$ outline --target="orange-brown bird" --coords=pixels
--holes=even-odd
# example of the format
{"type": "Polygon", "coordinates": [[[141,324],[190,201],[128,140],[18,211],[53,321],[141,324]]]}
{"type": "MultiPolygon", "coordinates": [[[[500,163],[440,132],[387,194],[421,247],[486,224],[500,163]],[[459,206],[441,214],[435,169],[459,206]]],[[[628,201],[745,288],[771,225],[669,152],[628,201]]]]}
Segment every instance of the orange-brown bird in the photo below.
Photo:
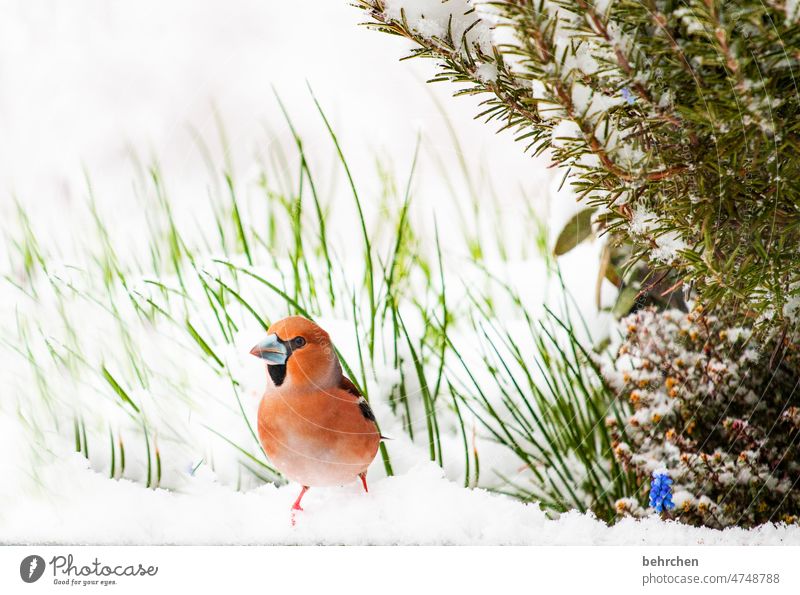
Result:
{"type": "Polygon", "coordinates": [[[269,328],[267,337],[249,352],[265,361],[270,380],[258,409],[258,431],[264,450],[276,468],[288,478],[301,484],[302,489],[291,510],[301,510],[301,498],[311,486],[326,486],[341,485],[360,477],[367,492],[366,472],[377,452],[381,438],[374,415],[366,400],[351,381],[343,375],[341,365],[327,332],[311,321],[301,316],[292,316],[276,322],[269,328]]]}

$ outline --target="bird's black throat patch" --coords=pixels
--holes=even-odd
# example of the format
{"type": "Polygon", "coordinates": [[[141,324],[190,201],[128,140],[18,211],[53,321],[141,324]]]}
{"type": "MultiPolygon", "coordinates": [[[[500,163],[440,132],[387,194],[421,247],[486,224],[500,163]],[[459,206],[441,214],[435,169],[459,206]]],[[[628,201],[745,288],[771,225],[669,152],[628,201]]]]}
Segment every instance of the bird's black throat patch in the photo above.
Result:
{"type": "Polygon", "coordinates": [[[271,364],[267,366],[268,372],[275,386],[281,386],[285,380],[287,372],[287,368],[286,364],[276,365],[271,364]]]}

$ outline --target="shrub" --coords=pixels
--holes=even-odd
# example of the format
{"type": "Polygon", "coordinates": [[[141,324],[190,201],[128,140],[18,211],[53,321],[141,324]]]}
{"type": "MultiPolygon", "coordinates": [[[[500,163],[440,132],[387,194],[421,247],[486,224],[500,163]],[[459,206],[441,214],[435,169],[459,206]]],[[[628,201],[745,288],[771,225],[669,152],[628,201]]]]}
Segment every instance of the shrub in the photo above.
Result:
{"type": "MultiPolygon", "coordinates": [[[[764,343],[755,345],[750,329],[731,325],[723,317],[696,311],[687,314],[674,310],[661,312],[646,308],[622,320],[626,334],[614,367],[603,370],[607,380],[629,400],[634,410],[622,429],[614,418],[608,421],[615,437],[614,454],[625,468],[636,473],[645,489],[653,472],[665,468],[674,482],[674,515],[684,522],[721,528],[733,525],[751,526],[770,521],[796,522],[800,507],[800,345],[777,333],[764,343]]],[[[621,514],[643,515],[644,511],[635,500],[621,499],[616,505],[621,514]]]]}

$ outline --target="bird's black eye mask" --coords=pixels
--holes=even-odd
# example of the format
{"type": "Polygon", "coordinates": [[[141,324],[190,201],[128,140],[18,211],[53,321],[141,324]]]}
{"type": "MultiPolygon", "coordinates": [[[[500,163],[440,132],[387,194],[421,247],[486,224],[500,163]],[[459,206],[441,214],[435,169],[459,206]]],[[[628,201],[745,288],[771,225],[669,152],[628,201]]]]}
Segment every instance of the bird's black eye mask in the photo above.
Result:
{"type": "Polygon", "coordinates": [[[287,367],[288,361],[293,352],[301,348],[306,345],[306,340],[301,335],[290,340],[282,340],[279,336],[279,340],[285,348],[287,353],[286,360],[283,364],[270,364],[267,366],[268,372],[275,386],[281,386],[285,380],[287,372],[287,367]]]}

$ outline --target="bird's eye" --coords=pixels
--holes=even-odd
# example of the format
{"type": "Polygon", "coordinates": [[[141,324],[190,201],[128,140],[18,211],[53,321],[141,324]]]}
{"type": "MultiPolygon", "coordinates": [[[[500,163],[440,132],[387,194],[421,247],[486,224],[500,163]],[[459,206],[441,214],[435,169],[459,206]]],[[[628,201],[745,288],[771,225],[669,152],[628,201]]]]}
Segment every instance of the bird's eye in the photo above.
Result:
{"type": "Polygon", "coordinates": [[[294,349],[298,349],[302,347],[306,344],[306,341],[304,337],[298,336],[292,340],[292,346],[294,349]]]}

